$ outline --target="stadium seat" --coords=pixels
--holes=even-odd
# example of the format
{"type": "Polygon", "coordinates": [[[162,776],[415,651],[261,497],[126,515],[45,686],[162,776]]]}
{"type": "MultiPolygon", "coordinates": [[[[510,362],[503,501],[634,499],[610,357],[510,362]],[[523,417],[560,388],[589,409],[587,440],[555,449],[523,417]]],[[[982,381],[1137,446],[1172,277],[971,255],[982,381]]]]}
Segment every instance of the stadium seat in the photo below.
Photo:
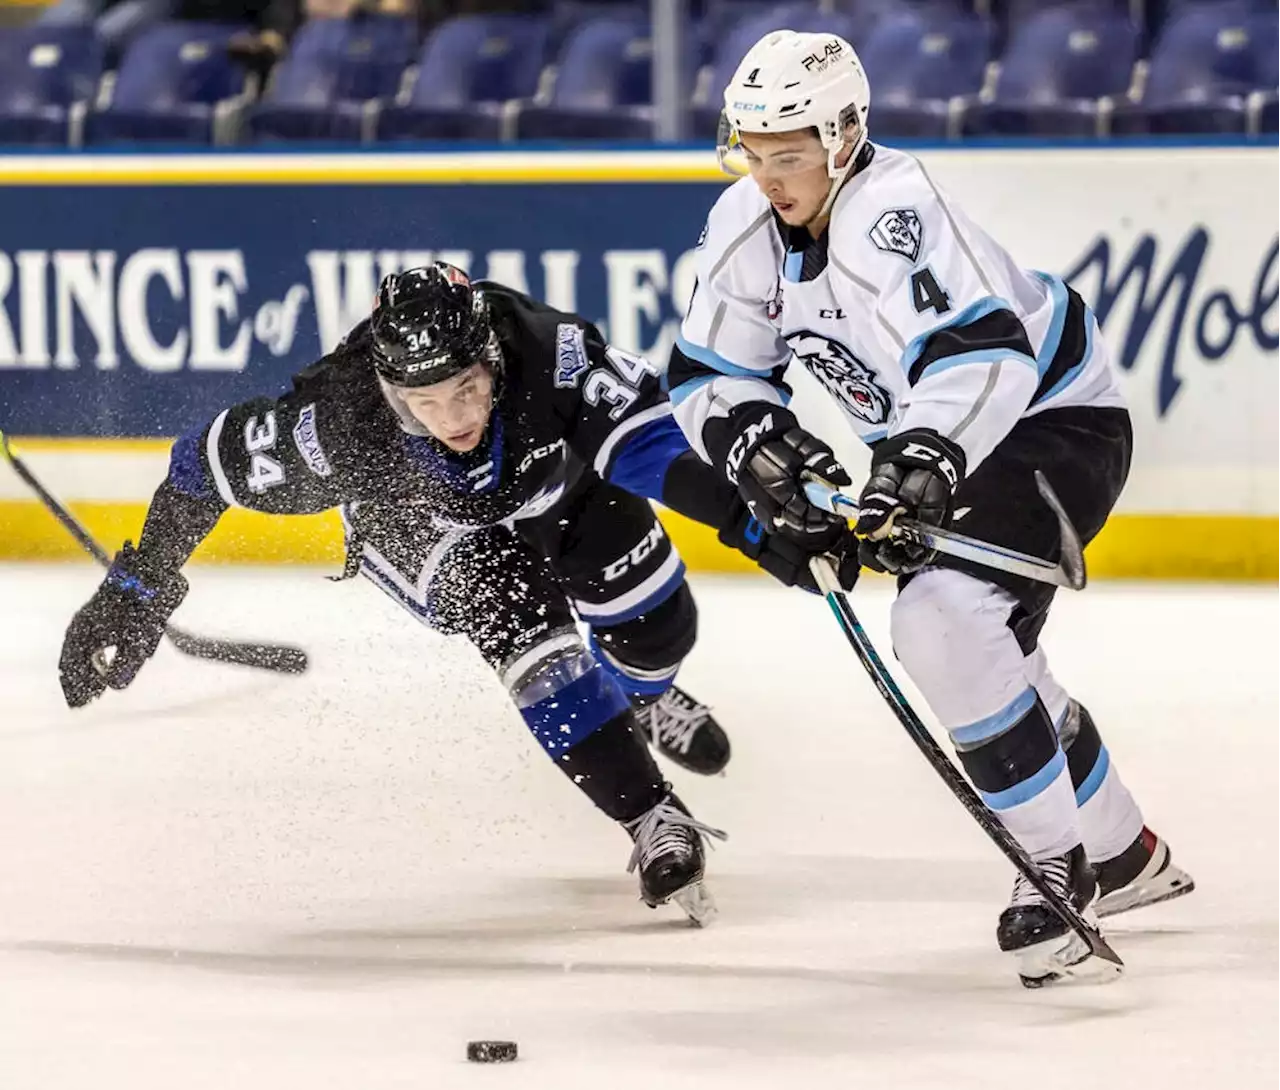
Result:
{"type": "Polygon", "coordinates": [[[695,138],[714,139],[723,105],[724,90],[747,52],[759,40],[772,31],[786,29],[802,32],[827,32],[837,34],[859,47],[858,35],[861,29],[857,21],[848,14],[822,12],[814,2],[783,4],[734,24],[716,49],[710,78],[705,81],[705,96],[695,106],[691,120],[691,130],[695,138]]]}
{"type": "Polygon", "coordinates": [[[1260,135],[1276,135],[1280,130],[1280,117],[1278,117],[1278,101],[1277,90],[1268,92],[1260,92],[1257,96],[1255,104],[1254,125],[1254,133],[1260,135]]]}
{"type": "Polygon", "coordinates": [[[582,24],[571,33],[560,56],[554,88],[547,105],[531,102],[520,107],[515,124],[515,138],[566,140],[645,140],[652,139],[654,114],[651,92],[651,44],[648,20],[625,16],[617,18],[601,17],[582,24]]]}
{"type": "Polygon", "coordinates": [[[919,10],[884,17],[873,30],[860,53],[874,94],[869,127],[878,136],[940,139],[955,135],[953,102],[980,92],[991,53],[992,24],[982,17],[945,11],[919,10]]]}
{"type": "Polygon", "coordinates": [[[698,65],[703,66],[715,64],[721,45],[737,25],[749,19],[769,14],[778,5],[776,0],[707,0],[703,13],[693,26],[698,52],[698,65]]]}
{"type": "Polygon", "coordinates": [[[1112,118],[1113,134],[1244,133],[1248,127],[1248,97],[1254,91],[1269,91],[1275,88],[1277,19],[1276,11],[1258,14],[1247,5],[1235,3],[1204,3],[1182,8],[1171,17],[1153,48],[1148,75],[1141,102],[1121,104],[1112,118]]]}
{"type": "Polygon", "coordinates": [[[157,25],[139,35],[127,49],[120,66],[109,103],[103,110],[90,112],[86,120],[86,142],[93,144],[113,142],[169,142],[207,144],[230,139],[239,110],[244,106],[246,74],[226,56],[228,39],[243,28],[235,25],[191,22],[168,22],[157,25]]]}
{"type": "Polygon", "coordinates": [[[548,49],[552,56],[559,55],[572,32],[583,23],[602,18],[648,19],[650,0],[556,0],[548,6],[549,34],[548,49]]]}
{"type": "Polygon", "coordinates": [[[964,135],[1042,135],[1095,136],[1099,130],[1100,99],[1117,99],[1128,92],[1139,47],[1139,31],[1128,15],[1110,7],[1084,2],[1053,7],[1019,25],[1003,58],[992,102],[970,104],[961,124],[964,135]]]}
{"type": "Polygon", "coordinates": [[[521,15],[491,15],[452,18],[437,28],[421,50],[416,77],[405,102],[385,107],[378,116],[376,131],[379,141],[432,138],[498,140],[502,135],[502,116],[505,102],[534,97],[546,59],[550,26],[546,17],[521,15]]]}
{"type": "Polygon", "coordinates": [[[296,34],[288,53],[274,71],[261,101],[250,110],[246,128],[254,141],[295,140],[352,142],[371,138],[378,100],[390,100],[396,95],[403,75],[417,49],[416,26],[411,20],[398,17],[369,16],[346,19],[318,19],[304,24],[296,34]]]}
{"type": "Polygon", "coordinates": [[[0,143],[52,145],[80,144],[83,120],[103,69],[103,48],[90,27],[69,26],[65,27],[33,27],[0,29],[0,143]]]}

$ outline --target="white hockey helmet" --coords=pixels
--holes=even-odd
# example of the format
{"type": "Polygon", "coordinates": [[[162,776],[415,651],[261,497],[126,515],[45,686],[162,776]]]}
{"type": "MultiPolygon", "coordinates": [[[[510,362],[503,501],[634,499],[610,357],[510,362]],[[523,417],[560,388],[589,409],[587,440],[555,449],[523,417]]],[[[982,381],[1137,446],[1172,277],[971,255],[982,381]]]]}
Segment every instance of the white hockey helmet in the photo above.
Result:
{"type": "Polygon", "coordinates": [[[859,58],[849,42],[833,33],[799,33],[788,29],[768,33],[748,51],[724,91],[724,104],[717,144],[722,167],[732,174],[746,173],[734,159],[740,153],[738,134],[786,132],[815,127],[827,152],[828,172],[834,181],[844,177],[867,139],[867,118],[870,102],[869,82],[859,58]],[[836,166],[836,158],[848,139],[847,128],[856,125],[852,153],[844,166],[836,166]]]}

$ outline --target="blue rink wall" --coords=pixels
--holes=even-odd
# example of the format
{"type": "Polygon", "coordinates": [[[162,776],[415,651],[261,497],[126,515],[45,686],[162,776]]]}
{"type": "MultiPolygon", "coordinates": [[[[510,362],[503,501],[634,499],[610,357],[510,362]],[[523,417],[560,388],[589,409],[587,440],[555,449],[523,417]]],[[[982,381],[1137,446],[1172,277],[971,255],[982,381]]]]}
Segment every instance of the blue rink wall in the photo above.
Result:
{"type": "MultiPolygon", "coordinates": [[[[381,274],[440,257],[594,319],[617,345],[664,361],[694,284],[694,249],[708,210],[726,183],[707,151],[506,151],[0,155],[0,428],[20,441],[36,471],[112,544],[138,531],[147,499],[164,472],[169,440],[226,404],[288,385],[289,376],[329,349],[367,310],[381,274]]],[[[1277,529],[1277,153],[1275,147],[1205,146],[920,149],[933,178],[1026,265],[1065,275],[1095,308],[1122,371],[1138,437],[1134,473],[1113,523],[1089,553],[1094,574],[1276,579],[1277,529]]],[[[284,519],[235,512],[198,554],[201,558],[245,561],[332,560],[339,554],[336,521],[328,517],[284,519]]],[[[0,557],[71,556],[63,533],[6,470],[0,472],[0,557]]],[[[663,512],[671,531],[694,568],[741,568],[710,536],[663,512]]],[[[801,415],[858,464],[833,412],[801,374],[796,381],[801,415]]]]}

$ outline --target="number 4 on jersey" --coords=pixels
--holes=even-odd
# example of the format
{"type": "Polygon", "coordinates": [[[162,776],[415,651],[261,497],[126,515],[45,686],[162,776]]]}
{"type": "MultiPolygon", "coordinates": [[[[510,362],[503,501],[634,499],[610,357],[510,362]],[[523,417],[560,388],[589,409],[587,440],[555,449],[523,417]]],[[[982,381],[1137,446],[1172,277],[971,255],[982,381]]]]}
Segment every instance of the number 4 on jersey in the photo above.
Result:
{"type": "Polygon", "coordinates": [[[931,269],[925,267],[912,274],[910,282],[914,307],[918,314],[931,309],[940,316],[951,309],[949,295],[938,283],[931,269]]]}

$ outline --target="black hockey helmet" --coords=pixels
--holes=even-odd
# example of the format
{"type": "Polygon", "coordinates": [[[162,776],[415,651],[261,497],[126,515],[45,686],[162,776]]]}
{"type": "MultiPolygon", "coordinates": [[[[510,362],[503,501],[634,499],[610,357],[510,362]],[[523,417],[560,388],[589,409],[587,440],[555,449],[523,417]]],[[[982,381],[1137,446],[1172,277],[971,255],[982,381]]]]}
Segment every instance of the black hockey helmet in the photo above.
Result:
{"type": "Polygon", "coordinates": [[[479,362],[487,362],[497,379],[502,357],[493,332],[483,292],[474,288],[466,274],[455,266],[438,261],[433,264],[387,275],[379,286],[371,321],[372,353],[376,372],[389,386],[418,387],[445,381],[479,362]]]}

